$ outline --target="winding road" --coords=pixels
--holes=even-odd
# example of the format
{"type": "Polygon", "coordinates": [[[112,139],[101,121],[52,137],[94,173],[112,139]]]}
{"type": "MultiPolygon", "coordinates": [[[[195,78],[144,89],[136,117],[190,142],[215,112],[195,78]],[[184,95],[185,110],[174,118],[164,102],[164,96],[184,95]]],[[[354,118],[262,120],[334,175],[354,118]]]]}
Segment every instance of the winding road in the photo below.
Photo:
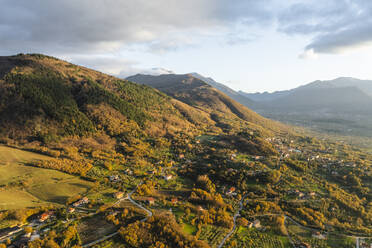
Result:
{"type": "Polygon", "coordinates": [[[233,234],[236,229],[236,221],[237,217],[241,216],[240,215],[240,212],[243,208],[243,204],[245,197],[246,196],[244,196],[239,203],[239,208],[234,215],[233,220],[234,225],[233,226],[232,230],[227,234],[218,246],[218,248],[222,248],[227,239],[233,234]]]}

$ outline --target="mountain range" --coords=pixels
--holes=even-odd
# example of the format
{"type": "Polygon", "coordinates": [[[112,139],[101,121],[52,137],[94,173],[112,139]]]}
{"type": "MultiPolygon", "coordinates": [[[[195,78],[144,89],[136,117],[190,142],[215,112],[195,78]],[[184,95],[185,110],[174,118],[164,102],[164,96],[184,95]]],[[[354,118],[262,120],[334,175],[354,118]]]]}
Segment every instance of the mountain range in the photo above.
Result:
{"type": "MultiPolygon", "coordinates": [[[[335,79],[328,81],[317,81],[289,90],[270,93],[266,92],[262,93],[247,93],[240,91],[236,91],[221,83],[219,83],[209,77],[205,77],[197,73],[191,73],[182,75],[172,74],[154,76],[139,74],[132,76],[127,79],[154,87],[158,89],[174,96],[178,99],[182,98],[181,91],[190,91],[195,88],[202,89],[212,92],[215,88],[222,94],[251,109],[265,117],[287,123],[309,127],[322,132],[342,134],[342,135],[371,136],[372,132],[371,126],[372,120],[372,81],[345,77],[335,79]]],[[[216,105],[216,109],[223,109],[222,105],[216,105]]],[[[190,99],[190,94],[186,97],[190,99]]]]}

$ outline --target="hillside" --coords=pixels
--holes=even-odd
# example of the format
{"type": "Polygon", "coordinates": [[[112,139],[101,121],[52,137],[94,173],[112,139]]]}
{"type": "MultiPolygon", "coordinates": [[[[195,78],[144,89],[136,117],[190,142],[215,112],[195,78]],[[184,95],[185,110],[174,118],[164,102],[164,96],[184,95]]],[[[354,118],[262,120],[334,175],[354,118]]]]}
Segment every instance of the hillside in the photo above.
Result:
{"type": "Polygon", "coordinates": [[[259,104],[251,100],[250,98],[246,97],[238,92],[221,83],[217,82],[213,79],[209,77],[205,77],[197,73],[191,73],[192,76],[197,78],[205,82],[228,96],[232,99],[241,104],[249,108],[259,105],[259,104]]]}
{"type": "Polygon", "coordinates": [[[267,130],[276,131],[285,130],[284,126],[280,124],[264,118],[241,104],[235,101],[225,94],[210,85],[204,81],[190,74],[179,75],[175,74],[167,74],[158,76],[137,74],[137,75],[126,78],[128,80],[153,87],[189,105],[209,114],[213,120],[220,124],[219,126],[226,129],[236,126],[241,126],[243,120],[244,121],[253,128],[257,128],[263,131],[267,130]]]}
{"type": "Polygon", "coordinates": [[[73,136],[87,136],[102,131],[118,137],[123,137],[130,132],[142,130],[147,134],[164,136],[167,132],[171,134],[180,130],[189,131],[195,128],[196,123],[200,127],[213,129],[214,122],[210,120],[201,113],[198,118],[194,118],[194,123],[190,123],[178,109],[199,112],[191,107],[186,106],[151,88],[115,78],[93,70],[71,64],[54,58],[41,55],[20,55],[0,58],[0,96],[0,116],[1,136],[15,140],[40,141],[56,140],[60,137],[73,136]]]}

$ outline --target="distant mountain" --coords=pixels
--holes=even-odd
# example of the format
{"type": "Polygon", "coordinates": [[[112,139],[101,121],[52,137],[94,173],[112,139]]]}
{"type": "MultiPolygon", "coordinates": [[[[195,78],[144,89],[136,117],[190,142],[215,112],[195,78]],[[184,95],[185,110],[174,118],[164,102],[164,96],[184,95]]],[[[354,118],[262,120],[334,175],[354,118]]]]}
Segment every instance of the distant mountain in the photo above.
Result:
{"type": "Polygon", "coordinates": [[[272,93],[267,92],[259,93],[248,93],[241,91],[238,93],[254,101],[261,102],[272,101],[272,100],[287,96],[292,93],[300,90],[321,89],[335,88],[354,87],[358,88],[366,94],[372,97],[372,80],[362,80],[354,78],[348,77],[342,77],[332,80],[322,81],[318,80],[302,86],[289,90],[280,91],[276,91],[272,93]]]}
{"type": "Polygon", "coordinates": [[[264,118],[231,98],[226,94],[208,84],[205,80],[212,82],[227,91],[230,89],[215,82],[211,79],[206,79],[199,75],[196,78],[195,74],[167,74],[158,76],[138,74],[127,78],[127,80],[153,87],[189,105],[202,110],[210,114],[212,119],[218,123],[223,127],[233,126],[242,120],[246,121],[256,126],[257,125],[269,130],[278,129],[280,124],[264,118]]]}
{"type": "Polygon", "coordinates": [[[207,83],[213,87],[217,89],[233,99],[234,100],[244,105],[244,106],[251,107],[257,106],[257,103],[256,103],[249,98],[232,89],[221,83],[216,82],[216,81],[209,77],[205,77],[197,73],[189,73],[193,76],[207,83]]]}
{"type": "Polygon", "coordinates": [[[318,130],[335,131],[344,134],[363,135],[367,134],[372,136],[372,129],[370,128],[372,121],[372,81],[343,77],[328,81],[317,81],[286,91],[279,91],[271,93],[266,92],[262,93],[239,93],[260,103],[260,106],[253,106],[254,110],[266,117],[294,124],[299,124],[314,127],[318,130]]]}

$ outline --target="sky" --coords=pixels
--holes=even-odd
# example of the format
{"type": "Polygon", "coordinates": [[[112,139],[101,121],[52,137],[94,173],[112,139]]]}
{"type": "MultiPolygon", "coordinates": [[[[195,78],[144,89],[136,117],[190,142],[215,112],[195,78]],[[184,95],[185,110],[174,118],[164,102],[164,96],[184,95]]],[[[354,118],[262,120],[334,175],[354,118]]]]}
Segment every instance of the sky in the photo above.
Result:
{"type": "Polygon", "coordinates": [[[249,92],[275,91],[293,88],[317,80],[328,80],[345,76],[372,80],[372,1],[368,0],[186,0],[62,0],[0,0],[0,55],[10,55],[20,53],[43,53],[121,77],[126,77],[137,73],[156,74],[173,72],[178,73],[196,72],[209,77],[234,89],[249,92]]]}

